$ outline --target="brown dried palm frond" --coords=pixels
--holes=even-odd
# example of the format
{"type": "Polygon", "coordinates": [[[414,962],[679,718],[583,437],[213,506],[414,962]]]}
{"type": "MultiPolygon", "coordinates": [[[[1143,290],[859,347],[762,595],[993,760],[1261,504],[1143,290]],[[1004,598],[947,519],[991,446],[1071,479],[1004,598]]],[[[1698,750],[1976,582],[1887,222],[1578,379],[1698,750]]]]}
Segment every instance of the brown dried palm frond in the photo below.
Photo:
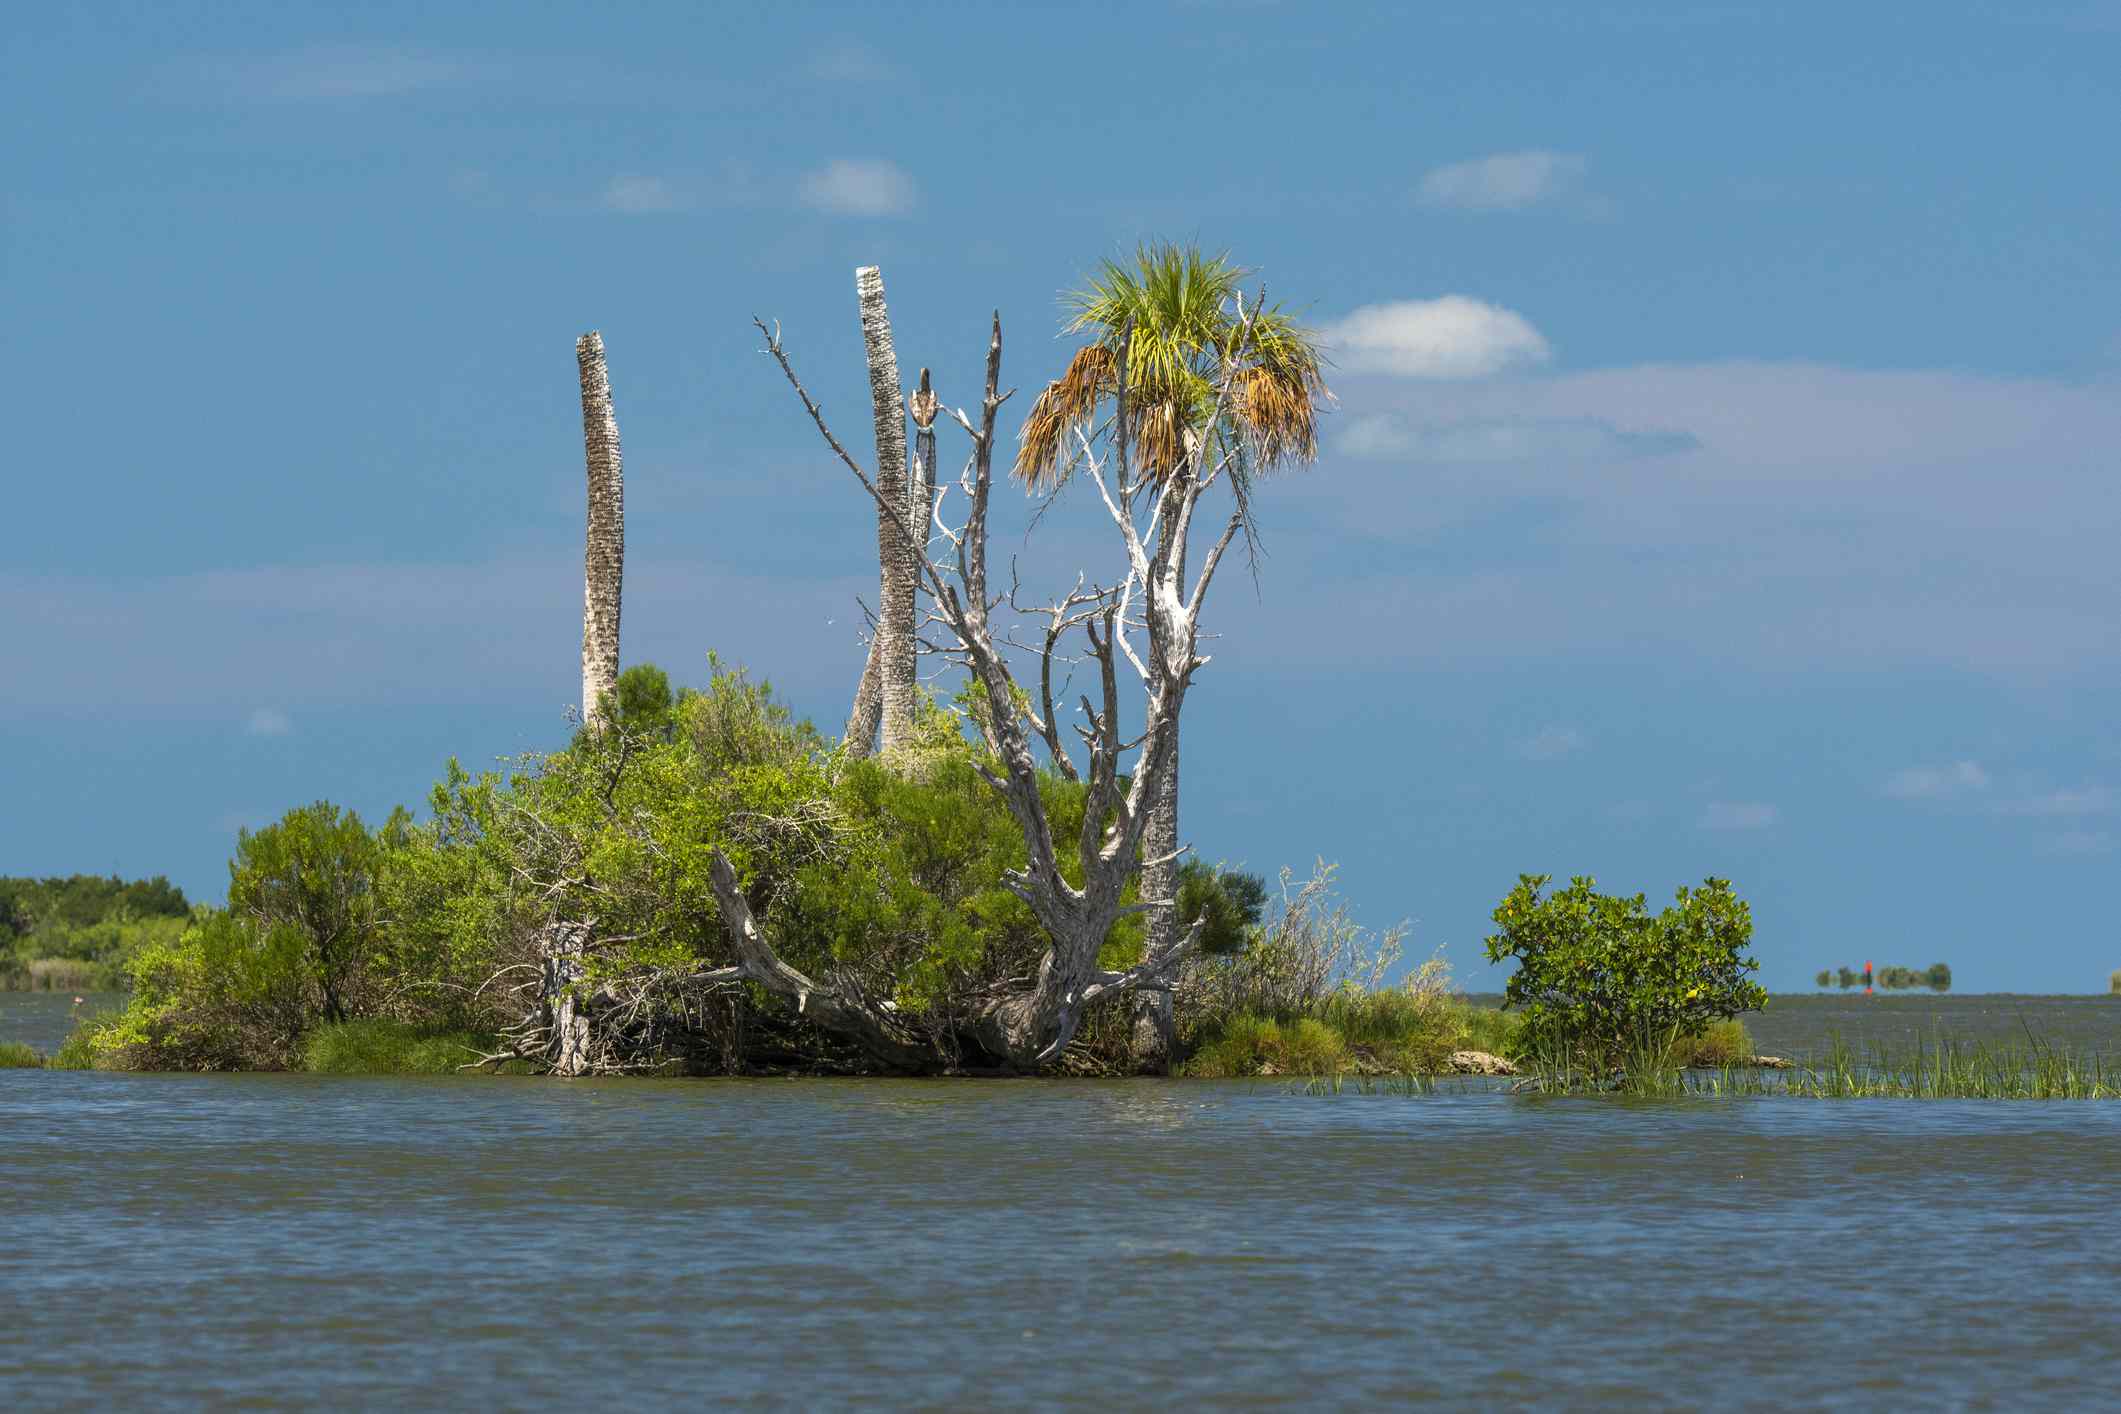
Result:
{"type": "Polygon", "coordinates": [[[1116,391],[1114,351],[1098,343],[1078,348],[1062,378],[1050,382],[1035,401],[1022,430],[1013,474],[1028,486],[1044,489],[1059,481],[1065,448],[1070,432],[1093,417],[1098,400],[1116,391]]]}
{"type": "Polygon", "coordinates": [[[1280,370],[1265,366],[1254,366],[1239,373],[1232,403],[1235,417],[1253,443],[1258,465],[1264,470],[1290,461],[1307,463],[1315,460],[1317,452],[1317,412],[1315,403],[1300,384],[1292,384],[1280,370]]]}
{"type": "Polygon", "coordinates": [[[1317,455],[1317,418],[1322,405],[1334,399],[1324,383],[1316,339],[1275,310],[1268,311],[1252,326],[1245,366],[1237,373],[1232,400],[1233,415],[1251,441],[1261,471],[1290,462],[1311,463],[1317,455]]]}
{"type": "Polygon", "coordinates": [[[1183,414],[1182,404],[1173,397],[1143,397],[1131,409],[1129,433],[1134,461],[1146,473],[1147,479],[1160,483],[1172,475],[1184,462],[1186,455],[1186,433],[1192,421],[1183,414]]]}

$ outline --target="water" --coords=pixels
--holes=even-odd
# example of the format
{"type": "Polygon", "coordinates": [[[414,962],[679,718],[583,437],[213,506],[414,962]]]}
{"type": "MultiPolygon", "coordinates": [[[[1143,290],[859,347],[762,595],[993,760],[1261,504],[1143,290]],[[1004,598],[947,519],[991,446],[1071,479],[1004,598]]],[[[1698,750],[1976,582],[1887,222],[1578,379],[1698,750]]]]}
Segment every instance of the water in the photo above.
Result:
{"type": "Polygon", "coordinates": [[[1309,1098],[1268,1083],[396,1080],[282,1076],[134,1076],[0,1071],[0,1407],[338,1406],[580,1408],[619,1402],[797,1406],[1364,1405],[1420,1400],[1466,1405],[2086,1407],[2120,1367],[2121,1103],[1539,1100],[1496,1094],[1309,1098]]]}

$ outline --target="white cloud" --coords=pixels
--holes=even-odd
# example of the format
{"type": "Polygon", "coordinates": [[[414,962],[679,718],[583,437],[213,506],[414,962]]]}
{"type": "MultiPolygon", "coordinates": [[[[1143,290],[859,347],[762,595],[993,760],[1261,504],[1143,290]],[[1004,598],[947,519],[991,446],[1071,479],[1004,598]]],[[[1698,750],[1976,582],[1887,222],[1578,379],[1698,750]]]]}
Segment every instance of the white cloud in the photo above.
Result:
{"type": "Polygon", "coordinates": [[[1897,772],[1883,787],[1884,794],[1897,799],[1912,800],[1942,799],[1987,788],[1990,783],[1989,775],[1976,761],[1964,760],[1945,766],[1916,766],[1897,772]]]}
{"type": "Polygon", "coordinates": [[[1518,210],[1566,193],[1579,182],[1588,164],[1579,156],[1547,150],[1528,150],[1497,154],[1436,168],[1424,176],[1417,194],[1424,205],[1479,211],[1518,210]]]}
{"type": "Polygon", "coordinates": [[[1557,759],[1583,749],[1587,744],[1587,737],[1577,728],[1561,726],[1550,726],[1518,744],[1518,754],[1528,760],[1545,761],[1557,759]]]}
{"type": "Polygon", "coordinates": [[[1692,450],[1699,443],[1690,433],[1623,429],[1599,418],[1501,418],[1448,421],[1419,421],[1391,413],[1352,416],[1335,444],[1346,455],[1366,459],[1475,464],[1542,461],[1610,461],[1692,450]]]}
{"type": "Polygon", "coordinates": [[[259,707],[252,712],[246,721],[245,730],[249,735],[275,737],[290,735],[293,730],[292,722],[286,713],[276,708],[268,707],[259,707]]]}
{"type": "Polygon", "coordinates": [[[1772,804],[1756,802],[1713,802],[1705,808],[1700,821],[1702,828],[1714,830],[1751,830],[1767,828],[1779,821],[1779,810],[1772,804]]]}
{"type": "Polygon", "coordinates": [[[887,160],[836,159],[803,177],[800,188],[801,200],[816,209],[836,214],[875,217],[901,215],[911,210],[918,200],[915,184],[907,172],[887,160]]]}
{"type": "Polygon", "coordinates": [[[388,97],[442,86],[471,76],[471,70],[458,60],[417,50],[363,46],[321,46],[261,57],[206,56],[179,61],[167,73],[174,89],[209,92],[240,99],[294,102],[355,100],[388,97]]]}
{"type": "Polygon", "coordinates": [[[2073,817],[2105,813],[2114,808],[2113,792],[2101,785],[2088,785],[2081,787],[2060,789],[2012,801],[2000,807],[2000,814],[2041,818],[2073,817]]]}
{"type": "Polygon", "coordinates": [[[639,175],[623,174],[614,178],[601,195],[599,203],[607,209],[629,214],[649,214],[670,212],[679,209],[681,202],[670,184],[661,178],[639,175]]]}
{"type": "Polygon", "coordinates": [[[1517,313],[1467,296],[1454,294],[1430,300],[1409,300],[1362,307],[1321,331],[1340,366],[1354,372],[1375,372],[1415,378],[1450,379],[1478,378],[1547,361],[1552,353],[1546,339],[1517,313]]]}
{"type": "Polygon", "coordinates": [[[2109,853],[2114,851],[2117,841],[2111,833],[2100,831],[2068,831],[2054,838],[2050,843],[2051,850],[2059,854],[2083,856],[2109,853]]]}

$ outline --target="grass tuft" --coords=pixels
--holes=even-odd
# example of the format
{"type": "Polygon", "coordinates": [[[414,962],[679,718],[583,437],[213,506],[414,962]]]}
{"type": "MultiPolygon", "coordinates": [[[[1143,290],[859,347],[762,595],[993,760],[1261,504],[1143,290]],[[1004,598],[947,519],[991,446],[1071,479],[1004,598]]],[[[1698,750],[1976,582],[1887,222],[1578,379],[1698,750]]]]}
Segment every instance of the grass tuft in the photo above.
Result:
{"type": "Polygon", "coordinates": [[[347,1075],[435,1075],[460,1073],[460,1068],[497,1048],[486,1038],[468,1032],[439,1030],[389,1020],[371,1019],[319,1026],[309,1037],[304,1050],[303,1068],[311,1073],[347,1075]]]}
{"type": "Polygon", "coordinates": [[[26,1043],[14,1042],[0,1042],[0,1069],[21,1068],[42,1068],[45,1063],[42,1057],[26,1043]]]}

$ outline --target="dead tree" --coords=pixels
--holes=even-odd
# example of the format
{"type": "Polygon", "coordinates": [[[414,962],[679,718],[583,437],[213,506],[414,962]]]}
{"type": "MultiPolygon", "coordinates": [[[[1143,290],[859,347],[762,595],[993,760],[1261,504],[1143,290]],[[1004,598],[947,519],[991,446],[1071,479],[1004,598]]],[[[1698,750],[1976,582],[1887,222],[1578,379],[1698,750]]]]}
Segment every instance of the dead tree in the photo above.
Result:
{"type": "MultiPolygon", "coordinates": [[[[1120,917],[1171,902],[1123,903],[1125,885],[1143,865],[1139,850],[1150,809],[1173,762],[1177,725],[1192,675],[1209,660],[1197,652],[1199,614],[1222,557],[1242,527],[1242,512],[1232,511],[1189,583],[1182,568],[1201,500],[1229,469],[1200,462],[1210,438],[1190,437],[1188,475],[1146,475],[1129,452],[1125,405],[1102,452],[1079,428],[1082,459],[1123,542],[1126,570],[1118,585],[1080,587],[1045,609],[1049,628],[1041,657],[1041,737],[1056,744],[1049,669],[1060,642],[1080,630],[1099,679],[1100,701],[1081,701],[1088,798],[1079,835],[1066,843],[1055,840],[1016,684],[990,613],[1010,599],[990,585],[986,530],[999,409],[1013,392],[1000,389],[1001,331],[998,313],[993,320],[978,426],[959,408],[951,416],[971,439],[972,452],[956,485],[965,500],[961,520],[946,525],[938,503],[931,519],[945,550],[919,556],[918,567],[933,604],[925,622],[939,630],[945,651],[965,665],[986,701],[982,725],[993,760],[978,769],[1006,804],[1024,837],[1028,862],[1003,882],[1034,911],[1049,941],[1034,977],[998,989],[971,1020],[971,1038],[1001,1064],[1027,1070],[1051,1062],[1071,1040],[1087,1007],[1138,990],[1169,990],[1179,962],[1200,933],[1199,919],[1124,972],[1103,968],[1097,956],[1120,917]],[[1123,740],[1118,683],[1122,658],[1144,685],[1143,723],[1138,737],[1123,740]],[[1071,885],[1059,864],[1063,847],[1074,849],[1084,884],[1071,885]],[[1139,752],[1122,789],[1120,763],[1127,751],[1139,752]],[[1132,642],[1139,630],[1147,656],[1132,642]]],[[[888,1004],[855,996],[830,982],[806,978],[781,964],[743,897],[734,870],[717,853],[711,865],[724,928],[746,978],[817,1012],[824,1025],[872,1044],[898,1031],[888,1004]]],[[[904,495],[887,491],[847,453],[793,369],[776,328],[757,322],[767,346],[831,450],[869,493],[883,515],[906,515],[904,495]]],[[[905,525],[908,543],[931,543],[921,528],[905,525]]],[[[1213,415],[1220,417],[1232,388],[1226,376],[1213,415]]]]}

